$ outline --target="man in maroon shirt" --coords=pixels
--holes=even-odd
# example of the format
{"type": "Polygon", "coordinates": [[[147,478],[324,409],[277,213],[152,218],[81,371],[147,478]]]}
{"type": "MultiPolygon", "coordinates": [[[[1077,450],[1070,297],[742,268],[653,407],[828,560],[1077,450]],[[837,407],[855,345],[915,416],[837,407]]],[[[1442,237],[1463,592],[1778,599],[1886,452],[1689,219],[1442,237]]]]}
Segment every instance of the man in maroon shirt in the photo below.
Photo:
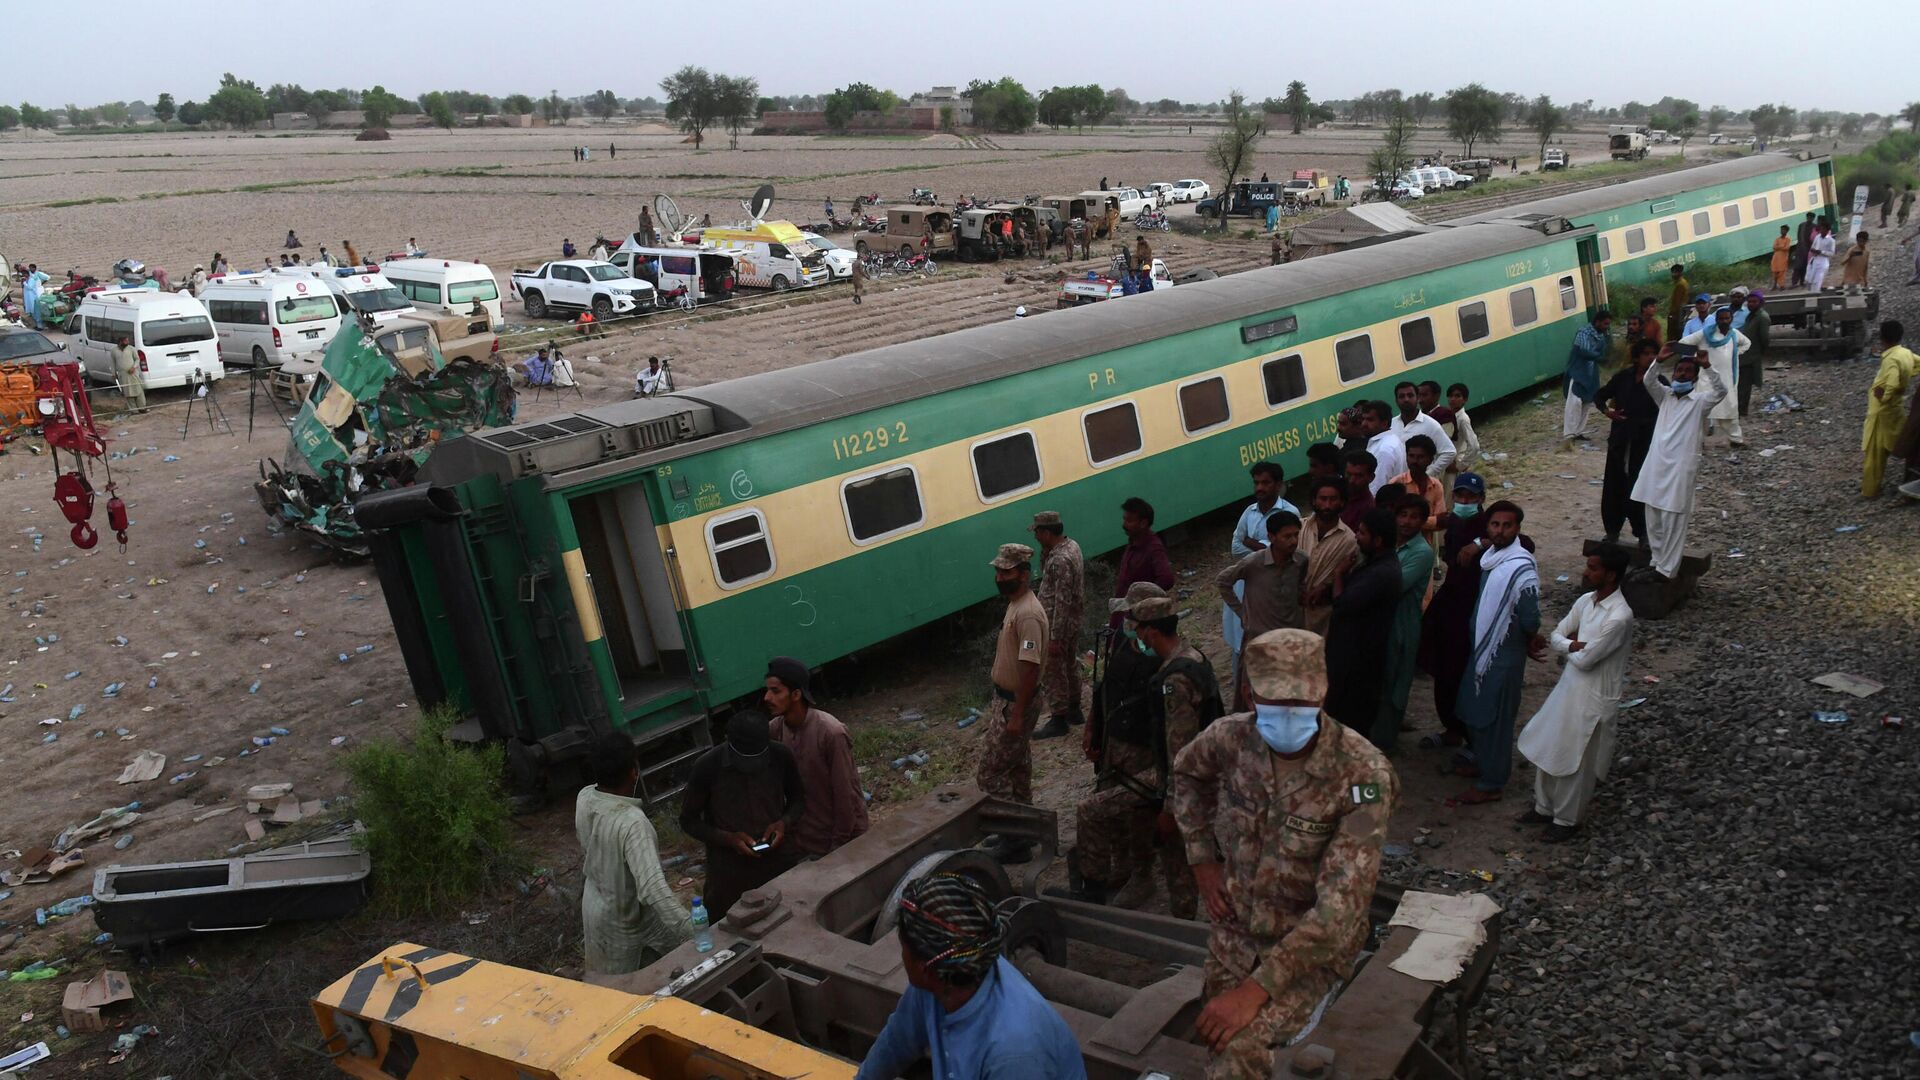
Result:
{"type": "Polygon", "coordinates": [[[1345,457],[1345,466],[1348,485],[1348,496],[1346,506],[1341,515],[1341,520],[1351,528],[1357,528],[1367,513],[1375,507],[1376,503],[1373,486],[1377,468],[1377,460],[1373,454],[1363,449],[1348,451],[1345,457]]]}
{"type": "Polygon", "coordinates": [[[775,657],[768,662],[762,701],[771,714],[769,737],[791,749],[802,780],[805,809],[793,831],[792,843],[801,855],[818,858],[865,832],[870,824],[847,729],[837,718],[815,707],[806,663],[791,657],[775,657]]]}
{"type": "MultiPolygon", "coordinates": [[[[1116,573],[1113,598],[1124,599],[1130,586],[1136,582],[1150,582],[1171,593],[1174,589],[1175,575],[1165,546],[1152,528],[1155,516],[1154,508],[1145,500],[1136,496],[1128,498],[1122,505],[1122,525],[1129,542],[1122,550],[1116,573]]],[[[1117,628],[1124,616],[1116,611],[1110,618],[1110,626],[1117,628]]]]}

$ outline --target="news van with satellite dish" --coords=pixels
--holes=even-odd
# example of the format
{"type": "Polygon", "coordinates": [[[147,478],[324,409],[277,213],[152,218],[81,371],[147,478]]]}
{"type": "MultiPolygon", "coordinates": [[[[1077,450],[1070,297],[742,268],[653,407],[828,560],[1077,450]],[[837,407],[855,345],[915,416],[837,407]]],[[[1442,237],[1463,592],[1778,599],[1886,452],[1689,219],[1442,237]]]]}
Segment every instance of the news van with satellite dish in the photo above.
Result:
{"type": "Polygon", "coordinates": [[[824,257],[804,235],[803,231],[791,222],[763,220],[773,202],[774,188],[763,184],[745,206],[749,215],[748,221],[737,227],[713,227],[686,233],[686,238],[734,257],[737,284],[744,286],[770,288],[776,291],[827,284],[832,276],[824,257]]]}

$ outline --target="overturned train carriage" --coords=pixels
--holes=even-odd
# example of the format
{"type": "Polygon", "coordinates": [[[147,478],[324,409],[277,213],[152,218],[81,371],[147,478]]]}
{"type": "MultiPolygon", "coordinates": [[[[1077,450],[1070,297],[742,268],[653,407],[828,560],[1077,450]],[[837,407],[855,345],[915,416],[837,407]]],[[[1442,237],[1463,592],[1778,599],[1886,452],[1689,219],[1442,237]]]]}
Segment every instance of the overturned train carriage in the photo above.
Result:
{"type": "Polygon", "coordinates": [[[1117,504],[1136,493],[1154,502],[1163,529],[1244,496],[1247,466],[1268,459],[1300,472],[1307,445],[1333,438],[1332,415],[1359,398],[1388,398],[1400,379],[1468,382],[1482,402],[1559,375],[1573,334],[1605,298],[1607,257],[1624,258],[1626,240],[1607,250],[1597,229],[1613,217],[1637,213],[1656,238],[1681,215],[1679,255],[1701,200],[1767,188],[1770,208],[1821,184],[1827,165],[1782,157],[1743,159],[1621,185],[1598,225],[1583,226],[1531,206],[1371,247],[1031,319],[1009,321],[517,426],[484,430],[439,447],[412,488],[366,494],[355,503],[356,523],[368,532],[414,685],[423,702],[452,701],[473,718],[472,733],[502,740],[525,782],[582,753],[599,731],[627,731],[651,750],[645,793],[665,797],[708,736],[708,718],[756,694],[769,656],[788,653],[821,665],[992,596],[986,561],[999,543],[1020,538],[1037,509],[1057,510],[1089,554],[1120,546],[1117,504]]]}

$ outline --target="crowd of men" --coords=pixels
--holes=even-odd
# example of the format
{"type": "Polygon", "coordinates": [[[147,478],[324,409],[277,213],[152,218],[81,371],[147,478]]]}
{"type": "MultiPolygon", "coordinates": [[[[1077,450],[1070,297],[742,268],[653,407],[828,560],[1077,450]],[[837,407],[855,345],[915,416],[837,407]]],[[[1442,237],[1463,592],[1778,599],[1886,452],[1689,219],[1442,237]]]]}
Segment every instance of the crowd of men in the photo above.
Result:
{"type": "MultiPolygon", "coordinates": [[[[1619,700],[1635,618],[1622,590],[1633,556],[1620,534],[1631,528],[1653,576],[1677,573],[1706,433],[1723,421],[1735,443],[1769,335],[1764,294],[1741,289],[1723,306],[1700,294],[1664,326],[1652,300],[1628,320],[1624,368],[1602,381],[1613,347],[1611,313],[1599,309],[1569,350],[1563,433],[1581,441],[1594,406],[1612,422],[1600,510],[1607,537],[1585,558],[1582,593],[1556,625],[1542,611],[1538,562],[1518,503],[1488,500],[1464,385],[1401,382],[1392,402],[1363,400],[1337,414],[1338,441],[1308,447],[1308,473],[1291,485],[1276,462],[1250,467],[1252,497],[1231,532],[1232,561],[1217,577],[1227,678],[1183,631],[1175,568],[1145,498],[1118,507],[1125,537],[1104,622],[1088,641],[1086,557],[1058,511],[1039,511],[1028,526],[1034,543],[1004,543],[988,562],[1006,608],[996,637],[974,781],[988,795],[1032,804],[1032,741],[1079,733],[1095,786],[1074,808],[1076,843],[1067,856],[1068,885],[1078,900],[1139,909],[1165,889],[1169,913],[1210,923],[1204,1006],[1196,1021],[1215,1078],[1262,1077],[1348,974],[1365,938],[1417,671],[1430,676],[1437,727],[1417,739],[1468,784],[1446,803],[1459,808],[1495,803],[1507,793],[1516,751],[1534,766],[1533,790],[1517,820],[1551,844],[1576,837],[1613,756],[1619,700]],[[1527,663],[1560,659],[1558,683],[1522,729],[1519,724],[1527,663]]],[[[769,662],[764,700],[772,719],[736,714],[723,743],[695,764],[680,826],[707,846],[706,905],[720,919],[747,890],[864,832],[867,814],[845,728],[814,704],[805,663],[782,657],[769,662]]],[[[938,1077],[1085,1075],[1071,1033],[999,950],[1005,926],[977,885],[962,876],[921,878],[904,892],[901,948],[910,988],[862,1068],[861,1077],[887,1077],[930,1054],[938,1077]]],[[[629,754],[607,751],[599,784],[580,793],[577,820],[587,859],[588,966],[633,971],[685,937],[685,918],[662,879],[629,754]]],[[[1900,406],[1920,364],[1887,322],[1865,437],[1869,486],[1877,490],[1884,455],[1916,426],[1900,406]]],[[[1008,864],[1030,859],[1030,841],[991,835],[981,846],[1008,864]]]]}

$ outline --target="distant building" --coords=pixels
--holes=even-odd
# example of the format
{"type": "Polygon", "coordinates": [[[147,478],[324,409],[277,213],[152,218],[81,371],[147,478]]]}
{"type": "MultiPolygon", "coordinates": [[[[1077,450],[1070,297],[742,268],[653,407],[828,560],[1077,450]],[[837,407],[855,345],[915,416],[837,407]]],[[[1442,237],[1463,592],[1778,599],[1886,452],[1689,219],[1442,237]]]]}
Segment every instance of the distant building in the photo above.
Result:
{"type": "Polygon", "coordinates": [[[937,128],[939,112],[943,108],[951,108],[953,112],[953,122],[956,127],[970,126],[972,122],[972,101],[961,95],[957,86],[935,86],[923,94],[917,94],[907,103],[910,108],[930,108],[935,112],[937,128]]]}
{"type": "MultiPolygon", "coordinates": [[[[846,131],[858,133],[936,131],[940,130],[940,108],[902,104],[887,112],[868,110],[855,112],[848,120],[846,131]]],[[[825,112],[817,110],[782,110],[761,114],[758,131],[766,133],[811,133],[829,131],[825,112]]]]}

